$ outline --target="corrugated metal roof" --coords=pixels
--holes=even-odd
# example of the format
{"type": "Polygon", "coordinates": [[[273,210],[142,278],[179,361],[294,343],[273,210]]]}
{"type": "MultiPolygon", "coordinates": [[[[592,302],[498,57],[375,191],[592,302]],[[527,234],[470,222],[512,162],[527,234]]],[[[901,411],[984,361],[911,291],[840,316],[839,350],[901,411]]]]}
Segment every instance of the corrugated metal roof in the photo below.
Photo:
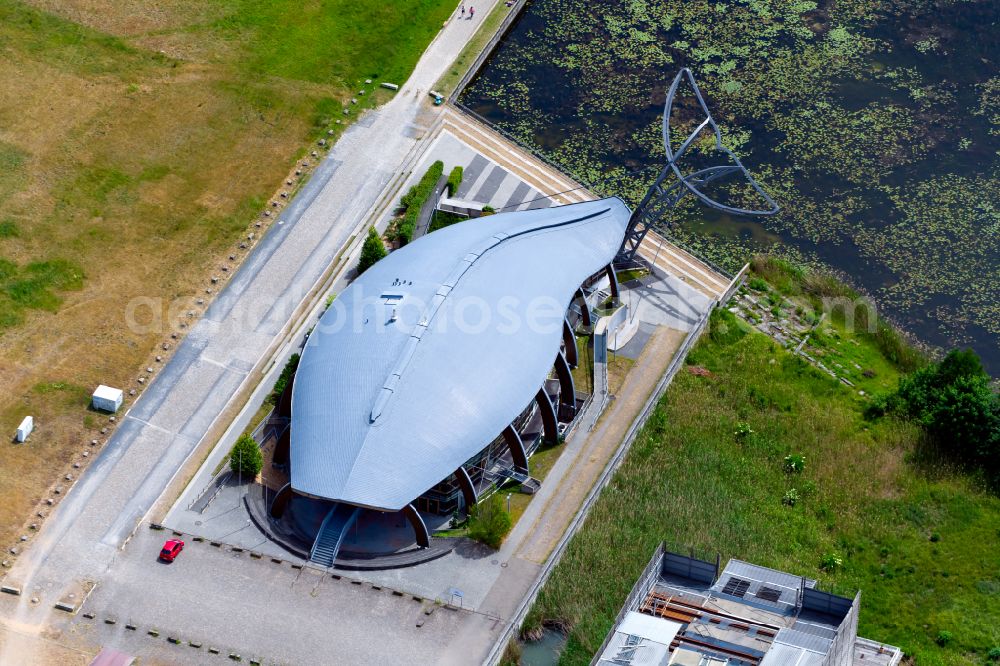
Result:
{"type": "Polygon", "coordinates": [[[666,645],[670,645],[679,631],[683,629],[683,624],[674,621],[635,612],[628,612],[617,628],[619,632],[640,637],[666,645]]]}
{"type": "Polygon", "coordinates": [[[796,607],[800,586],[804,582],[803,578],[786,573],[733,559],[729,562],[711,589],[728,597],[734,588],[740,591],[736,595],[743,604],[789,612],[796,607]],[[739,581],[743,581],[739,586],[734,584],[739,581]]]}
{"type": "Polygon", "coordinates": [[[759,666],[820,666],[823,662],[825,655],[813,652],[792,646],[776,643],[770,648],[761,662],[759,666]]]}
{"type": "Polygon", "coordinates": [[[630,666],[664,666],[669,661],[669,645],[643,638],[632,638],[633,644],[629,644],[630,634],[615,631],[612,637],[597,663],[601,666],[621,666],[626,663],[630,666]]]}
{"type": "Polygon", "coordinates": [[[457,224],[428,235],[395,252],[368,270],[337,298],[309,338],[294,381],[291,434],[291,485],[301,493],[385,510],[398,510],[454,471],[498,435],[529,403],[549,372],[560,344],[562,316],[580,283],[615,258],[631,213],[620,199],[607,199],[559,207],[501,214],[457,224]]]}
{"type": "Polygon", "coordinates": [[[809,666],[822,664],[830,649],[832,638],[836,635],[835,631],[830,634],[829,629],[797,622],[792,628],[784,628],[779,631],[760,666],[809,666]]]}

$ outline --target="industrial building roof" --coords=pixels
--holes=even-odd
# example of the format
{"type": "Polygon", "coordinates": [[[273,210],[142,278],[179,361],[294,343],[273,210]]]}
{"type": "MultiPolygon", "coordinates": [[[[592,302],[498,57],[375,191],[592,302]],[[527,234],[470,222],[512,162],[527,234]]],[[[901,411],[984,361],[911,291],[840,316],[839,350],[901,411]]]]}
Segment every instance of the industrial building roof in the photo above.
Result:
{"type": "Polygon", "coordinates": [[[592,666],[813,666],[859,662],[881,666],[897,666],[903,655],[898,648],[856,637],[860,594],[851,599],[816,590],[816,581],[734,559],[719,574],[717,564],[666,551],[662,546],[633,590],[601,652],[592,660],[592,666]],[[635,622],[636,615],[645,616],[645,622],[635,622]],[[657,636],[669,636],[669,641],[653,639],[657,636]]]}
{"type": "Polygon", "coordinates": [[[335,300],[308,340],[293,385],[291,437],[291,485],[297,492],[378,509],[399,510],[443,479],[492,441],[529,403],[549,373],[559,347],[565,310],[582,281],[613,260],[625,234],[630,212],[620,199],[606,199],[559,207],[500,214],[457,224],[430,234],[392,253],[363,274],[335,300]]]}

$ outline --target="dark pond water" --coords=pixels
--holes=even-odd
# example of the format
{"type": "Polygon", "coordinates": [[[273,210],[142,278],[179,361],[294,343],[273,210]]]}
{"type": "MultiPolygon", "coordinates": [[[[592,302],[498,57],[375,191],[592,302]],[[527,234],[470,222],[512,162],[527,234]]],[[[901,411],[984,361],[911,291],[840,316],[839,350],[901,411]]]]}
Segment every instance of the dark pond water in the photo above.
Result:
{"type": "MultiPolygon", "coordinates": [[[[1000,373],[1000,85],[998,59],[1000,3],[950,0],[840,0],[833,2],[778,0],[533,0],[459,100],[476,113],[602,193],[636,203],[662,163],[660,124],[666,85],[681,66],[692,67],[728,142],[783,207],[779,216],[739,220],[698,207],[689,196],[664,231],[681,244],[735,272],[753,252],[765,250],[830,268],[872,297],[882,311],[925,342],[938,347],[972,346],[995,375],[1000,373]]],[[[750,203],[747,190],[736,187],[726,194],[735,203],[750,203]]],[[[689,121],[682,103],[678,122],[689,121]]]]}
{"type": "Polygon", "coordinates": [[[554,666],[558,664],[560,655],[567,642],[567,636],[562,632],[549,628],[543,628],[541,637],[536,641],[522,642],[521,647],[521,656],[519,666],[554,666]]]}

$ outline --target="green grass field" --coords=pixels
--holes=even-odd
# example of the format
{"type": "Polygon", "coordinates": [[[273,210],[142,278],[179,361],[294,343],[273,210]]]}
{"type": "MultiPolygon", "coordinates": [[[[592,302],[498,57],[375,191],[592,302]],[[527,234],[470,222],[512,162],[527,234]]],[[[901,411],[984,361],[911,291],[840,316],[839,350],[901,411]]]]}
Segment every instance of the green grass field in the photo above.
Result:
{"type": "MultiPolygon", "coordinates": [[[[756,332],[732,333],[732,320],[727,334],[703,337],[687,361],[710,370],[710,377],[680,372],[543,590],[525,625],[527,630],[551,619],[571,628],[562,664],[587,664],[605,636],[633,584],[660,540],[750,561],[818,579],[822,588],[847,595],[862,590],[861,635],[902,647],[920,666],[987,663],[987,651],[1000,644],[1000,500],[972,486],[968,479],[928,453],[915,426],[888,419],[870,424],[862,418],[863,398],[756,332]],[[789,454],[805,455],[805,470],[800,474],[784,472],[782,459],[789,454]],[[840,557],[844,565],[829,572],[820,565],[827,555],[840,557]],[[747,423],[754,433],[741,441],[734,433],[739,423],[747,423]],[[782,498],[793,487],[799,498],[794,506],[783,505],[782,498]],[[937,643],[942,630],[954,637],[944,646],[937,643]]],[[[855,338],[865,358],[880,354],[873,338],[855,338]]],[[[877,365],[883,381],[895,382],[895,365],[884,361],[877,365]]]]}

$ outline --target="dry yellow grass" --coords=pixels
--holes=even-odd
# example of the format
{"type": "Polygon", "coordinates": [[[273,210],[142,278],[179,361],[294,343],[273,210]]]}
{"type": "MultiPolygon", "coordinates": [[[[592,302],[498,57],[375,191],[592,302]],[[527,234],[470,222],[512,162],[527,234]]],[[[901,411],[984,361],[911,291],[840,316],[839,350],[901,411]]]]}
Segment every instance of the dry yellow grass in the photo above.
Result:
{"type": "Polygon", "coordinates": [[[195,296],[210,269],[236,247],[257,208],[249,203],[278,184],[309,129],[306,112],[259,114],[222,89],[226,74],[211,66],[188,64],[144,76],[141,88],[131,91],[121,79],[76,77],[49,65],[24,59],[0,68],[0,100],[17,100],[16,105],[0,103],[0,139],[29,154],[20,189],[5,203],[21,230],[18,240],[4,242],[4,254],[19,264],[49,256],[53,251],[83,267],[87,275],[83,290],[68,294],[58,313],[29,311],[23,325],[5,332],[0,343],[0,379],[5,387],[0,421],[7,432],[28,412],[39,422],[29,445],[8,448],[0,475],[0,539],[7,542],[50,481],[86,441],[98,435],[103,419],[86,415],[87,389],[99,383],[138,388],[135,378],[161,336],[133,334],[124,324],[124,305],[137,296],[195,296]],[[161,177],[122,186],[102,200],[82,193],[78,201],[64,201],[80,192],[79,180],[108,169],[138,180],[143,171],[160,167],[161,177]],[[67,385],[63,388],[39,391],[38,384],[67,385]]]}
{"type": "MultiPolygon", "coordinates": [[[[106,440],[107,418],[86,410],[90,391],[100,383],[138,390],[137,376],[152,360],[166,334],[135,335],[124,323],[125,305],[136,296],[196,300],[222,264],[236,265],[247,253],[237,247],[253,227],[265,204],[286,179],[295,159],[351,93],[340,81],[323,82],[321,61],[316,74],[284,78],[246,65],[262,38],[256,27],[212,28],[224,10],[238,17],[243,5],[172,0],[149,5],[93,0],[36,0],[36,10],[13,0],[0,0],[0,167],[6,154],[15,157],[0,176],[0,223],[13,225],[17,233],[0,236],[0,258],[24,268],[29,262],[65,259],[84,270],[83,289],[58,293],[63,303],[49,310],[18,307],[5,293],[0,269],[0,315],[16,311],[22,322],[0,330],[0,435],[10,438],[23,415],[34,415],[37,427],[26,446],[3,442],[0,479],[0,546],[5,547],[19,534],[26,517],[67,471],[93,439],[106,440]]],[[[409,71],[421,50],[369,55],[409,71]]],[[[407,37],[419,44],[424,34],[415,28],[407,37]]]]}

